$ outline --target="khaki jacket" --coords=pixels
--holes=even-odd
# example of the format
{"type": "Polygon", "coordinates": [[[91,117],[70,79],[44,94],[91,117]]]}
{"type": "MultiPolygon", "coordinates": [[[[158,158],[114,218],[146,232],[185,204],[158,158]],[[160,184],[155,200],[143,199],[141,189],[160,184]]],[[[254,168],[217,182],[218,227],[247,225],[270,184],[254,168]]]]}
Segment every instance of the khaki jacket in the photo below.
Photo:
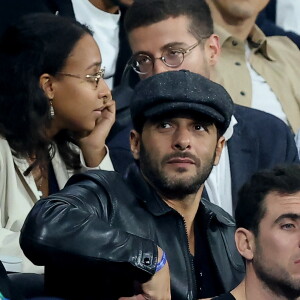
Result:
{"type": "MultiPolygon", "coordinates": [[[[250,63],[254,70],[258,73],[265,79],[280,102],[287,117],[288,121],[294,132],[297,132],[300,127],[300,90],[299,86],[300,70],[300,52],[298,48],[290,39],[280,36],[266,37],[256,25],[250,34],[251,40],[250,44],[251,48],[250,63]]],[[[223,85],[229,93],[235,103],[246,106],[251,107],[252,93],[251,77],[246,64],[245,49],[245,42],[237,39],[221,27],[215,25],[215,32],[220,36],[221,50],[221,56],[219,61],[216,66],[216,72],[213,76],[213,80],[223,85]]]]}

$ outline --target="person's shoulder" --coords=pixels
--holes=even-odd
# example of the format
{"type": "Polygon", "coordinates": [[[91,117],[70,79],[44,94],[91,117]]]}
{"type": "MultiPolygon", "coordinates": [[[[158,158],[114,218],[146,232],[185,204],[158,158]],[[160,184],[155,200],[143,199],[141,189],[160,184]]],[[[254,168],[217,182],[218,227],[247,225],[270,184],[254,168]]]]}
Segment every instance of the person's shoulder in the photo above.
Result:
{"type": "Polygon", "coordinates": [[[5,154],[6,153],[10,153],[11,156],[11,149],[8,142],[5,138],[0,135],[0,154],[1,156],[5,154]]]}
{"type": "Polygon", "coordinates": [[[285,60],[291,58],[288,56],[292,55],[293,58],[298,58],[300,61],[299,49],[297,45],[289,38],[286,36],[268,36],[266,38],[268,50],[271,50],[272,57],[279,60],[285,60]]]}
{"type": "Polygon", "coordinates": [[[98,170],[88,170],[88,171],[81,173],[76,174],[72,176],[69,180],[67,184],[71,185],[83,182],[86,178],[87,180],[92,181],[102,185],[110,187],[112,183],[114,187],[116,183],[125,183],[121,175],[118,173],[114,171],[98,170]]]}
{"type": "Polygon", "coordinates": [[[254,116],[254,118],[262,120],[266,119],[279,120],[278,118],[271,114],[257,109],[248,107],[241,105],[235,104],[234,116],[238,119],[242,118],[245,119],[245,118],[251,120],[254,116]]]}
{"type": "Polygon", "coordinates": [[[3,145],[8,145],[8,143],[5,137],[4,137],[0,135],[0,144],[3,145]]]}
{"type": "Polygon", "coordinates": [[[85,186],[87,189],[96,191],[106,195],[109,195],[116,199],[119,197],[126,195],[127,199],[133,196],[132,191],[125,180],[120,173],[114,171],[110,171],[102,170],[96,169],[98,170],[88,170],[82,173],[78,173],[72,176],[67,182],[66,186],[71,186],[72,189],[76,188],[76,186],[85,186]]]}
{"type": "Polygon", "coordinates": [[[270,36],[266,37],[267,44],[270,45],[275,45],[289,49],[292,47],[292,50],[298,50],[299,53],[299,49],[297,46],[289,37],[285,36],[273,35],[274,36],[270,36]]]}
{"type": "Polygon", "coordinates": [[[257,133],[264,132],[266,129],[271,132],[291,132],[290,128],[280,119],[273,115],[256,109],[243,106],[239,105],[235,105],[234,115],[238,123],[244,123],[247,127],[256,129],[257,130],[262,129],[262,131],[257,131],[257,133]]]}

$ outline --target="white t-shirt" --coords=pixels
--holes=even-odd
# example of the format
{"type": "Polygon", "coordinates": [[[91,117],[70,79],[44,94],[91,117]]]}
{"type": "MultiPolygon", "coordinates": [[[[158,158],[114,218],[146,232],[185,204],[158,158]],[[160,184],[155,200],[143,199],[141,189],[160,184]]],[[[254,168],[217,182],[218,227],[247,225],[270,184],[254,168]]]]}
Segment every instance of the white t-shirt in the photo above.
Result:
{"type": "Polygon", "coordinates": [[[113,77],[115,73],[116,67],[116,63],[119,50],[119,28],[120,12],[117,14],[113,14],[105,12],[97,8],[93,5],[87,0],[72,0],[73,7],[76,20],[80,22],[89,26],[94,33],[94,37],[100,49],[102,57],[102,67],[105,67],[105,80],[108,85],[111,90],[113,86],[113,77]]]}
{"type": "Polygon", "coordinates": [[[282,108],[282,106],[276,95],[274,93],[269,85],[264,78],[253,69],[249,62],[250,48],[246,42],[246,50],[247,66],[250,73],[252,85],[252,100],[251,107],[271,114],[279,118],[287,124],[288,124],[287,118],[282,108]]]}

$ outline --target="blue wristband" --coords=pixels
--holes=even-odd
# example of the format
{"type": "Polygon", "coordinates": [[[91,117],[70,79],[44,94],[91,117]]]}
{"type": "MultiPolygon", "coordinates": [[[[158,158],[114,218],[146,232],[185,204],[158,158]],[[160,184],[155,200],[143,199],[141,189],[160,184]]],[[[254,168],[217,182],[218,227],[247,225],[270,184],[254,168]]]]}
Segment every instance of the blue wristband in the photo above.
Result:
{"type": "Polygon", "coordinates": [[[165,265],[167,261],[166,255],[164,251],[160,262],[157,264],[156,269],[155,271],[157,272],[162,269],[165,265]]]}

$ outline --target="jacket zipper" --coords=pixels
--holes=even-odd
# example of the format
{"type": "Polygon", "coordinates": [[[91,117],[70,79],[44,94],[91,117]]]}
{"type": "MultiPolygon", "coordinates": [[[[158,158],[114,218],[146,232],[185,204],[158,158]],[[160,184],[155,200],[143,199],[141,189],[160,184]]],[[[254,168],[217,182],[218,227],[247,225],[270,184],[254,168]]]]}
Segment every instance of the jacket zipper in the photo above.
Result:
{"type": "Polygon", "coordinates": [[[192,285],[190,291],[188,288],[188,295],[187,300],[197,299],[194,296],[194,294],[197,290],[197,286],[195,277],[195,273],[194,264],[192,263],[190,251],[190,247],[188,239],[188,235],[186,223],[185,219],[178,213],[182,221],[184,226],[184,230],[186,239],[186,243],[187,247],[184,249],[186,250],[187,248],[188,254],[185,250],[184,252],[186,256],[186,261],[187,259],[191,267],[192,273],[190,277],[188,273],[188,278],[190,278],[191,276],[192,282],[190,282],[190,279],[188,283],[192,285]]]}
{"type": "MultiPolygon", "coordinates": [[[[213,252],[211,248],[211,244],[210,239],[208,234],[208,230],[206,230],[206,235],[209,246],[209,248],[211,252],[211,257],[213,261],[215,266],[217,266],[214,255],[213,256],[213,252]]],[[[222,285],[222,286],[224,290],[224,286],[223,281],[221,277],[221,273],[220,275],[217,268],[217,274],[220,281],[222,285]]],[[[213,217],[213,216],[214,215],[210,214],[207,224],[207,228],[209,228],[209,226],[213,217]]]]}

